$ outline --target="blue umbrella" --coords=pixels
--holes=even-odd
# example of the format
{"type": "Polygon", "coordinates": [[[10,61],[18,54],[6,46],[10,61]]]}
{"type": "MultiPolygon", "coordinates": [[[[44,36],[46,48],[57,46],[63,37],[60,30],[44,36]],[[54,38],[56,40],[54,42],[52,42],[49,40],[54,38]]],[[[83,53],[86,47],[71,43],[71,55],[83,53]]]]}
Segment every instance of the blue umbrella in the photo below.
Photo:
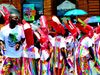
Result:
{"type": "Polygon", "coordinates": [[[100,16],[92,16],[90,17],[85,19],[84,22],[89,23],[96,23],[100,22],[100,16]]]}
{"type": "Polygon", "coordinates": [[[89,14],[87,12],[81,9],[73,9],[68,11],[63,15],[65,16],[69,16],[74,15],[72,16],[84,15],[89,14]]]}

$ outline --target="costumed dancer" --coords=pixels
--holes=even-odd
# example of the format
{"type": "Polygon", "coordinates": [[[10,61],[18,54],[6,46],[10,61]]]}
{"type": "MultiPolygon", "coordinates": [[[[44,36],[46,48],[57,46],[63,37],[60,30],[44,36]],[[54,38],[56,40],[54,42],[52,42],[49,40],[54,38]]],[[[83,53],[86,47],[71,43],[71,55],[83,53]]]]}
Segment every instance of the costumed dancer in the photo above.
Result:
{"type": "MultiPolygon", "coordinates": [[[[56,57],[55,53],[56,55],[55,51],[56,53],[55,46],[55,35],[56,37],[58,30],[57,32],[57,28],[58,24],[51,19],[52,20],[48,21],[48,25],[50,25],[51,29],[49,31],[49,38],[51,45],[52,53],[51,54],[50,63],[50,67],[51,75],[54,75],[58,73],[55,73],[55,66],[54,68],[55,64],[56,57]]],[[[57,20],[59,21],[58,18],[57,20]]],[[[61,30],[60,28],[59,30],[61,30]]]]}
{"type": "Polygon", "coordinates": [[[38,48],[34,46],[34,38],[33,34],[34,34],[32,29],[29,23],[28,23],[24,20],[22,20],[24,31],[25,37],[26,39],[26,43],[24,48],[25,50],[23,52],[23,60],[22,71],[22,75],[38,75],[38,71],[37,73],[38,69],[38,60],[40,57],[40,55],[38,51],[38,48]],[[24,70],[24,71],[23,72],[23,70],[24,70]]]}
{"type": "Polygon", "coordinates": [[[66,18],[64,18],[63,21],[66,27],[69,31],[71,34],[69,34],[66,38],[66,48],[68,55],[66,56],[68,56],[67,60],[69,65],[67,65],[70,73],[72,70],[73,74],[77,74],[75,73],[76,71],[76,63],[75,65],[76,61],[75,52],[77,46],[78,40],[77,41],[78,36],[80,33],[79,29],[70,21],[72,20],[66,20],[66,18]]]}
{"type": "MultiPolygon", "coordinates": [[[[9,25],[9,24],[12,24],[10,25],[11,27],[9,27],[13,29],[14,26],[15,26],[16,29],[16,25],[18,25],[19,22],[18,22],[19,20],[18,19],[19,19],[18,15],[16,15],[18,17],[15,19],[15,15],[13,15],[14,16],[12,20],[10,16],[11,16],[10,12],[8,10],[5,6],[2,6],[3,11],[1,9],[0,12],[3,15],[5,22],[4,25],[9,25]],[[14,26],[11,26],[11,25],[14,25],[14,26]],[[13,23],[11,21],[13,21],[13,23]],[[9,17],[10,17],[10,18],[9,17]],[[14,21],[13,20],[14,20],[14,21]]],[[[18,61],[20,60],[19,58],[16,59],[16,57],[15,58],[13,58],[10,56],[8,58],[6,57],[5,58],[7,58],[7,59],[4,59],[5,62],[4,62],[5,65],[4,65],[3,70],[2,69],[3,73],[6,73],[4,72],[4,68],[6,68],[6,67],[9,62],[10,64],[8,66],[11,66],[12,63],[14,65],[14,64],[17,65],[17,68],[14,68],[15,66],[13,66],[10,68],[10,67],[7,68],[10,69],[10,71],[9,71],[10,73],[14,73],[14,72],[11,72],[11,68],[14,68],[14,71],[16,71],[15,73],[18,74],[20,73],[20,67],[21,67],[20,64],[18,64],[19,62],[18,61]],[[13,61],[13,59],[15,60],[15,62],[12,62],[13,61]],[[17,70],[19,70],[18,73],[17,70]],[[8,62],[7,61],[8,60],[8,62]],[[10,61],[12,61],[10,62],[10,61]],[[11,57],[11,58],[10,58],[11,57]],[[11,59],[11,60],[10,60],[11,59]],[[6,62],[6,63],[5,63],[6,62]],[[5,66],[6,65],[6,66],[5,66]],[[19,67],[18,67],[19,66],[19,67]]],[[[17,46],[16,47],[19,46],[16,44],[17,46]]],[[[4,51],[3,51],[3,54],[4,54],[4,51]]],[[[6,69],[6,70],[8,70],[6,69]]],[[[20,27],[19,27],[20,28],[20,27]]],[[[20,45],[19,45],[20,46],[20,45]]],[[[10,53],[10,52],[9,52],[10,53]]],[[[15,55],[16,56],[16,55],[15,55]]]]}
{"type": "MultiPolygon", "coordinates": [[[[40,60],[40,64],[39,71],[40,69],[39,75],[50,75],[50,61],[49,63],[50,57],[50,53],[49,46],[50,44],[48,43],[50,43],[48,35],[48,29],[46,16],[42,15],[40,18],[40,28],[38,28],[38,32],[40,35],[40,40],[39,38],[40,46],[40,53],[41,55],[40,60]]],[[[38,36],[37,35],[37,37],[38,37],[38,36]]]]}
{"type": "Polygon", "coordinates": [[[78,18],[79,24],[76,24],[76,25],[80,30],[81,32],[81,36],[79,40],[78,47],[76,53],[76,57],[77,61],[76,59],[77,71],[78,75],[83,75],[81,74],[89,75],[90,70],[91,71],[89,63],[89,60],[91,60],[95,61],[94,53],[93,48],[93,42],[91,38],[93,37],[93,28],[90,26],[81,22],[84,22],[82,20],[78,18]]]}
{"type": "Polygon", "coordinates": [[[100,66],[100,26],[96,26],[98,27],[94,28],[94,36],[92,38],[94,42],[95,57],[96,62],[95,66],[98,70],[99,72],[100,66]]]}
{"type": "Polygon", "coordinates": [[[5,49],[6,49],[3,54],[6,58],[7,57],[5,61],[4,62],[3,68],[2,71],[2,75],[11,74],[16,73],[14,74],[20,75],[21,71],[19,70],[21,70],[21,66],[20,61],[22,59],[20,59],[22,52],[23,43],[25,39],[24,34],[22,27],[18,25],[18,21],[19,19],[17,15],[13,13],[14,14],[10,14],[9,20],[9,24],[5,25],[2,29],[1,27],[0,36],[0,41],[1,39],[0,43],[1,41],[3,43],[1,47],[3,51],[5,47],[5,49]]]}
{"type": "Polygon", "coordinates": [[[61,24],[59,20],[56,16],[52,16],[52,21],[51,25],[54,29],[56,33],[56,35],[54,37],[55,41],[54,42],[54,55],[53,53],[54,57],[54,75],[59,75],[64,74],[64,70],[62,74],[62,69],[64,68],[63,65],[64,65],[63,60],[63,55],[61,54],[61,50],[65,49],[63,50],[67,49],[66,48],[65,38],[63,37],[65,33],[65,29],[64,28],[61,24]]]}

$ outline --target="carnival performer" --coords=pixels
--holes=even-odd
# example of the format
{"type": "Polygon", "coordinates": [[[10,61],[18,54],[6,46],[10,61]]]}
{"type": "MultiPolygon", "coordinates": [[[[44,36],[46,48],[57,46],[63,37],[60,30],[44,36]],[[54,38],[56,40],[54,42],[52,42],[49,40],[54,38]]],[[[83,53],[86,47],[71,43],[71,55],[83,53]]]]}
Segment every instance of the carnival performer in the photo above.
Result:
{"type": "Polygon", "coordinates": [[[94,65],[98,70],[99,72],[100,66],[100,31],[99,33],[100,29],[100,26],[96,26],[98,27],[94,27],[94,34],[92,38],[92,39],[94,43],[94,48],[95,60],[96,64],[94,65]]]}
{"type": "Polygon", "coordinates": [[[1,28],[0,35],[0,41],[2,44],[1,49],[4,50],[4,47],[6,49],[3,54],[6,58],[7,56],[7,58],[4,63],[2,71],[2,75],[4,75],[12,73],[16,73],[18,75],[19,74],[20,75],[21,64],[19,63],[21,62],[20,59],[20,58],[22,54],[22,49],[23,43],[25,39],[24,32],[22,26],[20,26],[18,25],[19,17],[15,14],[14,13],[10,15],[9,20],[9,24],[4,26],[5,27],[1,28]]]}
{"type": "Polygon", "coordinates": [[[23,58],[22,71],[22,75],[27,75],[25,74],[32,75],[38,75],[38,59],[40,58],[39,49],[35,46],[34,45],[34,38],[33,33],[34,35],[34,30],[32,30],[31,25],[27,22],[24,20],[22,20],[23,26],[25,37],[25,42],[23,52],[23,58]]]}
{"type": "Polygon", "coordinates": [[[93,44],[94,44],[91,38],[93,37],[93,28],[90,26],[86,24],[87,25],[83,24],[82,26],[80,19],[77,20],[80,22],[80,23],[76,25],[80,30],[81,32],[81,36],[79,40],[78,46],[76,52],[76,59],[77,71],[78,75],[83,75],[81,74],[89,75],[90,71],[90,67],[89,62],[90,60],[95,61],[94,52],[93,48],[93,44]]]}
{"type": "Polygon", "coordinates": [[[40,26],[37,30],[37,32],[35,32],[35,34],[37,37],[40,43],[40,59],[39,70],[39,74],[42,75],[50,75],[50,61],[49,63],[50,59],[50,54],[51,54],[49,46],[50,46],[50,43],[48,33],[48,28],[46,16],[42,15],[40,18],[40,26]]]}
{"type": "Polygon", "coordinates": [[[69,67],[67,64],[67,66],[69,70],[67,73],[68,75],[68,72],[72,72],[74,75],[76,71],[75,66],[76,61],[75,56],[75,52],[78,42],[78,40],[77,39],[80,33],[79,29],[72,23],[70,19],[68,20],[67,21],[65,17],[63,20],[63,21],[65,25],[69,32],[69,34],[70,35],[66,36],[66,46],[67,56],[66,60],[68,61],[69,67]]]}
{"type": "Polygon", "coordinates": [[[63,48],[66,49],[66,45],[64,36],[65,32],[65,30],[63,26],[61,24],[59,20],[56,16],[52,16],[52,20],[51,20],[50,24],[53,28],[56,33],[57,34],[53,37],[54,41],[54,42],[53,46],[54,44],[53,51],[54,63],[54,67],[53,65],[54,69],[53,71],[54,75],[63,75],[64,74],[64,70],[62,73],[62,69],[65,67],[63,65],[66,63],[62,61],[64,61],[63,58],[63,54],[62,56],[61,51],[63,48]]]}

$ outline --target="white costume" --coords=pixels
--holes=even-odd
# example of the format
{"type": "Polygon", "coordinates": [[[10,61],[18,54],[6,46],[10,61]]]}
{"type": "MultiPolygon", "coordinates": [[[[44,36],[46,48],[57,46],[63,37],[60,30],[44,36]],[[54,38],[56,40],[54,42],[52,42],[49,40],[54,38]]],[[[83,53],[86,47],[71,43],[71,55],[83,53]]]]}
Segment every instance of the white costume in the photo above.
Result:
{"type": "Polygon", "coordinates": [[[3,27],[0,32],[0,40],[4,41],[5,42],[5,46],[6,52],[5,50],[4,56],[5,56],[13,58],[17,58],[21,57],[22,53],[22,44],[19,49],[20,50],[15,50],[15,47],[16,43],[20,41],[22,39],[20,38],[25,38],[23,30],[21,26],[17,25],[16,26],[16,27],[12,29],[8,26],[10,25],[7,25],[3,27]]]}
{"type": "Polygon", "coordinates": [[[57,62],[63,60],[63,55],[62,57],[61,51],[57,50],[63,48],[67,49],[66,48],[66,45],[65,38],[59,35],[55,37],[55,55],[54,53],[55,57],[55,67],[63,68],[62,67],[62,62],[57,62]]]}
{"type": "Polygon", "coordinates": [[[83,39],[79,41],[78,48],[76,51],[76,55],[78,55],[81,57],[83,57],[87,55],[88,54],[89,54],[88,48],[91,47],[92,47],[93,43],[92,39],[91,39],[88,37],[84,37],[83,39]],[[79,55],[79,51],[80,51],[80,55],[79,55]]]}

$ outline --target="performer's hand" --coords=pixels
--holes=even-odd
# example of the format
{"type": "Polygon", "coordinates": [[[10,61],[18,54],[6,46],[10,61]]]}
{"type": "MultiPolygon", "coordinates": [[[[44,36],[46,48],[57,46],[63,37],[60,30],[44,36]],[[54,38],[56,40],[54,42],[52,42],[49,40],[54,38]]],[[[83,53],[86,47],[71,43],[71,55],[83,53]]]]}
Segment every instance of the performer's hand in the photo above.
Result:
{"type": "Polygon", "coordinates": [[[15,46],[15,50],[17,51],[18,49],[19,51],[20,45],[18,42],[15,46]]]}
{"type": "Polygon", "coordinates": [[[64,17],[62,21],[63,21],[64,24],[67,24],[67,21],[65,17],[64,17]]]}
{"type": "Polygon", "coordinates": [[[1,40],[0,42],[0,48],[1,50],[5,50],[4,44],[1,40]]]}

